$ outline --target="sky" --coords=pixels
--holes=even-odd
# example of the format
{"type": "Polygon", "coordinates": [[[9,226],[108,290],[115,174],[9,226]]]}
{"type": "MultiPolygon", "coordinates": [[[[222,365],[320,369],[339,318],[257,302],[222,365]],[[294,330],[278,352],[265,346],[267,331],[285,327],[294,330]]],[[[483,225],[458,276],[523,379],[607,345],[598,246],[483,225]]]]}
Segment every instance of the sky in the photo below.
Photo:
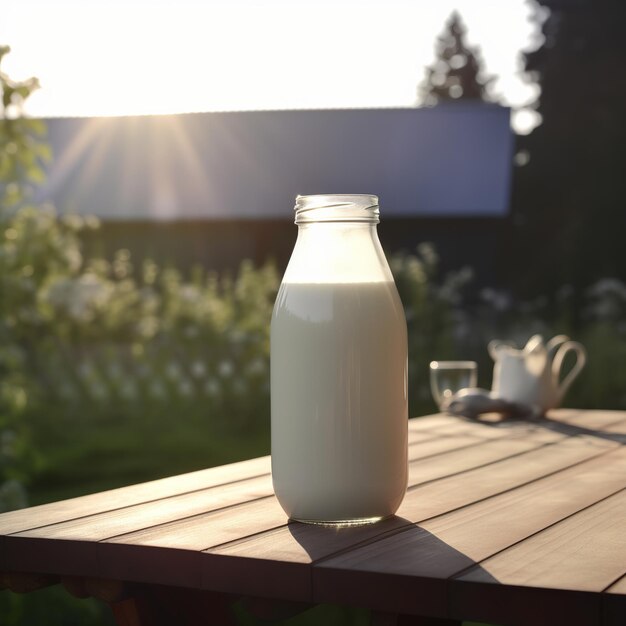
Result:
{"type": "Polygon", "coordinates": [[[360,107],[399,107],[415,105],[417,84],[423,79],[425,66],[434,60],[434,44],[453,8],[459,10],[468,30],[468,42],[481,48],[486,72],[497,77],[493,87],[501,102],[514,108],[513,125],[518,132],[527,132],[537,123],[536,116],[524,106],[536,99],[539,88],[523,80],[521,50],[536,48],[541,42],[538,25],[530,19],[537,6],[530,0],[220,0],[3,0],[0,42],[12,48],[1,68],[16,80],[37,76],[42,88],[29,99],[26,113],[39,117],[123,115],[225,110],[360,107]]]}

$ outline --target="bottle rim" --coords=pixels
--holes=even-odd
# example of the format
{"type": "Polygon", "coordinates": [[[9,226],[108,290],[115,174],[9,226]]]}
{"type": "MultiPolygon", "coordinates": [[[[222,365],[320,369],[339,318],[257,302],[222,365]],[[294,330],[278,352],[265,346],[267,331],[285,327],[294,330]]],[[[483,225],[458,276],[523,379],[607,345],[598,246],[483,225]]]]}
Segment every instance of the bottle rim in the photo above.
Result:
{"type": "Polygon", "coordinates": [[[379,201],[377,195],[365,194],[318,194],[314,195],[297,195],[294,209],[296,224],[323,222],[362,222],[379,223],[379,201]]]}

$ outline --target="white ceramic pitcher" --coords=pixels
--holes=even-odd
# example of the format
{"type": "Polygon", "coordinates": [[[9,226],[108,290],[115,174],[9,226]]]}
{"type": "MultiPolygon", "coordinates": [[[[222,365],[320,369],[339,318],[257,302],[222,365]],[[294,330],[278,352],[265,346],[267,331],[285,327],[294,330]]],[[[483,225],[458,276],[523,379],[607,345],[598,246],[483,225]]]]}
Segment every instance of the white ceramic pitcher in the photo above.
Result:
{"type": "Polygon", "coordinates": [[[533,335],[523,349],[519,350],[510,342],[494,340],[489,343],[488,350],[495,363],[493,378],[492,391],[500,397],[509,401],[522,403],[533,406],[543,412],[560,405],[566,392],[586,363],[586,351],[582,344],[572,341],[565,335],[557,335],[545,344],[541,335],[533,335]],[[565,355],[570,352],[576,353],[576,362],[571,370],[561,382],[560,378],[565,355]]]}

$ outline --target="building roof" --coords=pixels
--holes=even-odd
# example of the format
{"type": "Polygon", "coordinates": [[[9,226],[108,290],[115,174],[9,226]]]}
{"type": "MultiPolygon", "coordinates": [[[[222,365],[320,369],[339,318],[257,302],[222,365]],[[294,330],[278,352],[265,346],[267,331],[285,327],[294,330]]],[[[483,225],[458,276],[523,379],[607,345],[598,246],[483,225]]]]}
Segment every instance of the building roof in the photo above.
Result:
{"type": "Polygon", "coordinates": [[[296,194],[333,193],[367,193],[379,195],[382,216],[504,216],[508,212],[513,148],[508,108],[480,103],[455,103],[429,108],[305,110],[202,113],[160,116],[49,119],[49,137],[55,156],[38,199],[53,202],[62,213],[94,214],[105,220],[165,220],[186,219],[291,218],[296,194]]]}

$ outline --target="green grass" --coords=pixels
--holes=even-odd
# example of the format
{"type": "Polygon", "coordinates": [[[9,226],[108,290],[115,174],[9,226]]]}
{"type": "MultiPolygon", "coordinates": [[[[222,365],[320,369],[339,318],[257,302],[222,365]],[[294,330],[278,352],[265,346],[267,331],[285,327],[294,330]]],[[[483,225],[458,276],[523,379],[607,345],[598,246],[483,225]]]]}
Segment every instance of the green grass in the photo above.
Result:
{"type": "Polygon", "coordinates": [[[31,423],[32,443],[41,459],[38,469],[29,486],[31,505],[58,500],[224,464],[268,454],[270,446],[269,426],[250,429],[246,433],[237,428],[229,430],[211,420],[210,416],[202,417],[180,411],[154,419],[136,419],[126,416],[94,420],[90,417],[66,416],[60,413],[33,418],[31,423]]]}

